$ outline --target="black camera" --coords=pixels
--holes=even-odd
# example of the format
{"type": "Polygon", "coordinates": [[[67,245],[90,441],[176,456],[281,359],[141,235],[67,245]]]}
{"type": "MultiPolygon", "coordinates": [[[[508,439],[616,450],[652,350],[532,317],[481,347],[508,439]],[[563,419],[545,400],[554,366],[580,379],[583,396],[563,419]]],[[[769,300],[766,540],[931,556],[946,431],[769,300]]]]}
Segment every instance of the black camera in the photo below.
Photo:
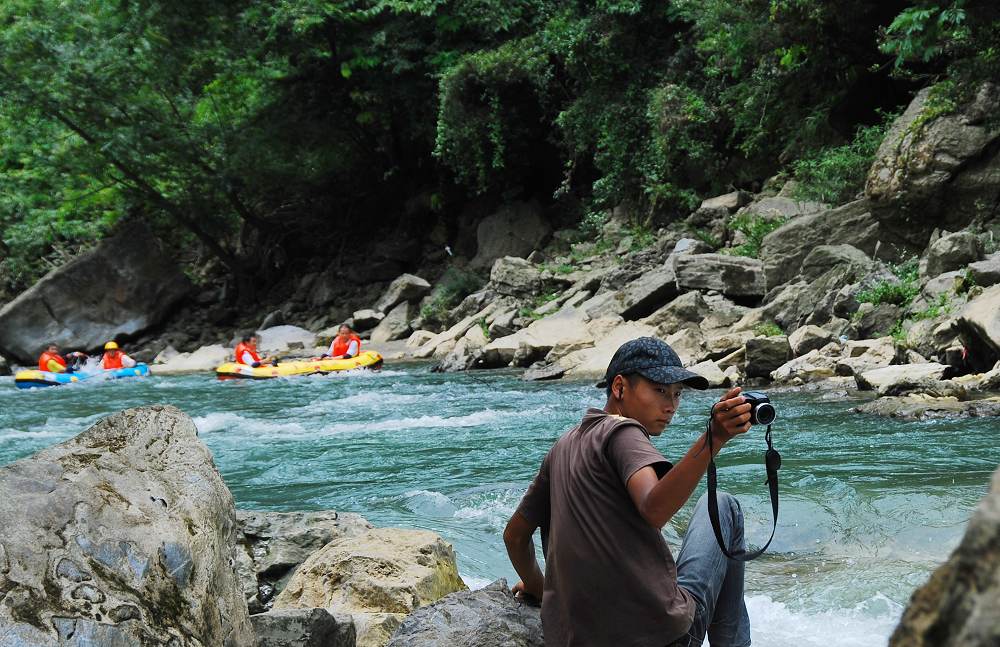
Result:
{"type": "Polygon", "coordinates": [[[752,425],[770,425],[776,420],[776,410],[765,393],[761,392],[748,391],[741,393],[747,403],[751,404],[751,416],[750,421],[752,425]]]}

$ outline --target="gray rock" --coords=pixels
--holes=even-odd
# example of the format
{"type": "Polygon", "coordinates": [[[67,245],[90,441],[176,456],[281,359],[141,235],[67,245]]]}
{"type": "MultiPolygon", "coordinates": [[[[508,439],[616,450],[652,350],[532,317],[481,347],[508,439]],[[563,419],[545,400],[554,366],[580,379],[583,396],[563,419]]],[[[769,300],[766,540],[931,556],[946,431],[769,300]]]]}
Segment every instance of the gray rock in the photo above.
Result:
{"type": "Polygon", "coordinates": [[[831,333],[815,325],[806,325],[797,329],[789,335],[789,343],[794,357],[798,357],[803,355],[812,350],[817,350],[824,347],[828,344],[836,341],[836,337],[831,333]]]}
{"type": "Polygon", "coordinates": [[[167,253],[146,226],[139,222],[132,222],[90,251],[51,272],[0,310],[0,351],[9,358],[24,364],[34,364],[44,344],[52,342],[64,348],[91,351],[102,347],[105,342],[116,337],[137,335],[161,322],[177,303],[191,291],[192,285],[181,271],[175,259],[167,253]]]}
{"type": "Polygon", "coordinates": [[[963,539],[947,561],[936,569],[927,583],[915,591],[889,643],[889,647],[986,647],[1000,644],[1000,553],[995,549],[1000,543],[1000,468],[993,475],[990,488],[967,525],[963,539]]]}
{"type": "Polygon", "coordinates": [[[567,368],[558,363],[547,364],[540,362],[529,367],[522,375],[522,379],[526,381],[542,381],[559,379],[565,375],[567,368]]]}
{"type": "Polygon", "coordinates": [[[791,220],[766,236],[762,244],[761,252],[768,291],[786,283],[798,274],[805,258],[819,246],[828,245],[832,242],[851,245],[870,256],[874,253],[876,243],[882,238],[883,245],[896,241],[887,239],[890,235],[881,229],[879,222],[872,214],[866,201],[860,200],[829,210],[801,216],[791,220]]]}
{"type": "Polygon", "coordinates": [[[746,362],[744,371],[747,377],[760,377],[769,378],[771,373],[786,363],[790,358],[791,351],[787,337],[783,335],[768,337],[758,337],[748,340],[746,344],[746,362]]]}
{"type": "Polygon", "coordinates": [[[373,309],[387,314],[400,303],[417,301],[432,290],[430,284],[422,278],[411,274],[402,274],[392,281],[375,305],[373,309]]]}
{"type": "Polygon", "coordinates": [[[518,310],[511,309],[502,312],[497,315],[490,324],[488,328],[488,333],[491,339],[494,339],[506,336],[516,332],[516,327],[513,322],[518,316],[518,310]]]}
{"type": "Polygon", "coordinates": [[[963,273],[958,271],[950,271],[936,276],[925,283],[921,290],[921,294],[926,301],[930,303],[936,302],[940,295],[953,294],[956,290],[963,282],[963,273]]]}
{"type": "Polygon", "coordinates": [[[473,368],[484,354],[483,349],[489,341],[479,325],[470,328],[434,369],[435,372],[453,372],[467,370],[473,368]]]}
{"type": "Polygon", "coordinates": [[[265,329],[285,324],[286,322],[284,312],[279,309],[271,312],[264,318],[258,329],[265,329]]]}
{"type": "Polygon", "coordinates": [[[893,124],[880,146],[868,175],[866,193],[886,224],[917,242],[926,241],[930,230],[940,227],[956,231],[982,215],[982,204],[994,204],[1000,185],[1000,128],[992,118],[1000,109],[1000,85],[986,83],[979,87],[970,101],[957,107],[954,112],[918,123],[926,118],[930,88],[920,91],[903,114],[893,124]]]}
{"type": "Polygon", "coordinates": [[[700,292],[692,291],[679,296],[647,317],[644,322],[657,328],[662,336],[667,336],[679,330],[698,323],[703,317],[709,306],[700,292]]]}
{"type": "Polygon", "coordinates": [[[534,293],[540,289],[542,281],[542,275],[537,267],[523,258],[511,257],[503,257],[495,260],[490,273],[490,281],[493,288],[497,293],[512,296],[522,296],[534,293]]]}
{"type": "Polygon", "coordinates": [[[476,236],[478,245],[476,254],[470,263],[471,268],[490,268],[496,259],[508,256],[524,258],[541,246],[551,233],[551,227],[544,217],[542,208],[538,202],[518,202],[506,205],[494,214],[488,216],[478,224],[476,236]]]}
{"type": "Polygon", "coordinates": [[[942,379],[948,367],[937,363],[929,363],[916,365],[894,365],[868,371],[855,375],[856,382],[859,390],[877,390],[880,395],[897,395],[913,389],[905,385],[912,385],[915,381],[926,380],[937,382],[942,379]]]}
{"type": "Polygon", "coordinates": [[[761,298],[765,294],[763,264],[760,260],[743,257],[718,254],[697,254],[695,255],[682,255],[676,258],[676,280],[678,288],[682,290],[698,289],[715,290],[730,298],[761,298]]]}
{"type": "Polygon", "coordinates": [[[987,256],[984,260],[972,263],[968,267],[969,274],[977,286],[989,287],[1000,283],[1000,251],[987,256]]]}
{"type": "Polygon", "coordinates": [[[827,209],[828,205],[822,203],[810,201],[804,201],[782,196],[768,196],[760,199],[742,208],[739,213],[752,213],[772,219],[779,218],[791,219],[805,215],[816,213],[827,209]]]}
{"type": "Polygon", "coordinates": [[[946,272],[959,270],[969,264],[980,260],[982,253],[982,243],[976,235],[967,231],[961,231],[956,233],[945,235],[931,243],[920,266],[920,274],[925,277],[935,277],[946,272]]]}
{"type": "MultiPolygon", "coordinates": [[[[862,405],[852,410],[856,412],[906,420],[924,420],[928,419],[1000,416],[1000,398],[989,398],[977,400],[960,401],[955,397],[936,397],[920,394],[913,394],[899,397],[886,396],[862,405]]],[[[942,643],[932,642],[924,644],[937,646],[942,643]]],[[[948,643],[963,646],[970,643],[948,643]]],[[[984,645],[992,645],[996,643],[977,643],[984,645]]]]}
{"type": "Polygon", "coordinates": [[[284,609],[251,616],[250,619],[257,637],[256,647],[356,647],[356,634],[353,619],[348,615],[337,616],[322,608],[310,608],[306,609],[284,609]]]}
{"type": "Polygon", "coordinates": [[[968,391],[963,385],[952,380],[942,380],[931,377],[913,377],[898,380],[878,389],[879,396],[903,396],[919,394],[937,398],[955,398],[962,402],[968,399],[968,391]]]}
{"type": "Polygon", "coordinates": [[[970,362],[975,370],[986,370],[994,365],[1000,358],[1000,284],[988,289],[967,303],[955,321],[955,328],[966,347],[973,351],[970,355],[970,362]]]}
{"type": "Polygon", "coordinates": [[[871,338],[883,336],[889,333],[902,317],[903,313],[902,309],[895,304],[883,303],[876,306],[869,303],[863,303],[860,307],[855,317],[853,325],[857,338],[871,338]]]}
{"type": "Polygon", "coordinates": [[[619,316],[626,320],[634,320],[649,315],[678,295],[674,271],[670,265],[663,265],[645,272],[619,290],[596,295],[581,304],[580,308],[591,318],[619,316]]]}
{"type": "Polygon", "coordinates": [[[451,594],[434,603],[417,609],[407,617],[389,640],[387,647],[545,647],[539,608],[514,598],[509,591],[506,581],[502,579],[478,591],[464,591],[451,594]]]}
{"type": "Polygon", "coordinates": [[[703,200],[699,208],[702,209],[723,209],[730,213],[751,202],[751,194],[745,191],[735,191],[726,194],[703,200]]]}
{"type": "Polygon", "coordinates": [[[77,437],[0,468],[0,577],[5,602],[0,607],[0,624],[8,645],[153,645],[190,644],[244,647],[255,642],[243,595],[233,569],[235,524],[234,502],[190,418],[172,406],[151,406],[123,411],[103,419],[77,437]]]}
{"type": "Polygon", "coordinates": [[[820,245],[809,251],[802,262],[801,273],[802,277],[807,280],[815,280],[826,274],[835,268],[843,268],[848,270],[843,274],[860,277],[864,276],[872,267],[873,261],[867,254],[854,246],[846,244],[838,245],[820,245]]]}
{"type": "Polygon", "coordinates": [[[371,342],[377,343],[406,338],[411,332],[410,322],[416,314],[416,308],[409,302],[405,301],[396,305],[379,323],[373,330],[371,334],[371,342]]]}
{"type": "Polygon", "coordinates": [[[0,356],[0,376],[10,376],[12,373],[9,363],[4,357],[0,356]]]}
{"type": "Polygon", "coordinates": [[[248,566],[238,570],[249,609],[253,614],[268,609],[273,598],[280,592],[296,568],[312,553],[337,538],[362,534],[373,526],[360,515],[333,511],[294,512],[247,511],[239,509],[236,514],[237,524],[237,544],[242,562],[248,566]]]}
{"type": "Polygon", "coordinates": [[[374,309],[362,309],[352,313],[353,325],[353,329],[357,331],[366,331],[375,327],[385,318],[385,314],[374,309]]]}

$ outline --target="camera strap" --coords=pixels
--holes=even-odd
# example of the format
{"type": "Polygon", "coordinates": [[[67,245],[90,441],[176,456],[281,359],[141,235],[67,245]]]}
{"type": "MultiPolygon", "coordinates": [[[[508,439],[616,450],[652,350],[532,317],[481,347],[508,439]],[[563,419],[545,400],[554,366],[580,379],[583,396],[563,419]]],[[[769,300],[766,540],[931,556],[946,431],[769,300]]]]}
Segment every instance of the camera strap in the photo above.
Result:
{"type": "Polygon", "coordinates": [[[779,509],[778,474],[781,464],[780,454],[773,447],[771,435],[771,424],[766,427],[765,439],[768,447],[764,457],[773,518],[771,535],[765,544],[755,551],[749,553],[742,549],[733,553],[729,551],[725,544],[720,525],[717,495],[717,472],[712,445],[711,425],[715,412],[713,407],[706,434],[710,460],[707,472],[708,511],[712,527],[719,546],[722,551],[729,559],[746,562],[755,559],[764,553],[773,539],[775,533],[779,509]]]}

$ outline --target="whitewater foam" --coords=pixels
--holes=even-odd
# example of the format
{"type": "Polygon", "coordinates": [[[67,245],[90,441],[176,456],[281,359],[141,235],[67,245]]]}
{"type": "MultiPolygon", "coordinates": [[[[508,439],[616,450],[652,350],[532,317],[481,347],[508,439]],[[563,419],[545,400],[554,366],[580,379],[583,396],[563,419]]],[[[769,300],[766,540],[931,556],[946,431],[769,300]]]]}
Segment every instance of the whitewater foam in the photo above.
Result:
{"type": "Polygon", "coordinates": [[[902,612],[902,606],[879,594],[851,608],[810,612],[793,610],[785,603],[774,601],[771,597],[764,595],[747,596],[746,601],[751,623],[751,635],[754,643],[771,647],[826,647],[833,645],[840,647],[867,647],[884,646],[902,612]]]}

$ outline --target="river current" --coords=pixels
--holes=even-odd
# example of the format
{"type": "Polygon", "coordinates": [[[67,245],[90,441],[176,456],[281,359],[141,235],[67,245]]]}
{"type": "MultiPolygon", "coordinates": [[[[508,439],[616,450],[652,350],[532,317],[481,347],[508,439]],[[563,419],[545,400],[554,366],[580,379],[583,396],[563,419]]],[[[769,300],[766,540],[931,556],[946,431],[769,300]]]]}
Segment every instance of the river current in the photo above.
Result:
{"type": "MultiPolygon", "coordinates": [[[[603,391],[581,382],[525,383],[512,373],[432,374],[424,365],[368,373],[257,382],[217,382],[212,376],[162,377],[17,391],[10,378],[0,378],[0,464],[5,464],[79,433],[105,415],[122,408],[153,403],[175,404],[193,417],[239,507],[280,511],[326,509],[358,512],[377,525],[435,530],[455,546],[460,573],[474,589],[502,576],[516,582],[501,540],[502,529],[552,443],[579,420],[586,407],[603,405],[603,391]]],[[[747,566],[747,596],[755,644],[775,647],[884,646],[911,593],[956,545],[1000,458],[995,422],[988,419],[905,423],[848,413],[853,401],[816,394],[776,394],[775,444],[783,454],[781,512],[777,534],[767,555],[747,566]]],[[[721,487],[741,497],[750,543],[765,540],[771,525],[762,461],[763,433],[756,430],[725,448],[718,461],[721,487]]],[[[719,392],[688,391],[672,426],[655,443],[668,458],[678,459],[704,428],[706,409],[719,392]]],[[[677,548],[692,507],[690,502],[664,530],[671,545],[677,548]]]]}

